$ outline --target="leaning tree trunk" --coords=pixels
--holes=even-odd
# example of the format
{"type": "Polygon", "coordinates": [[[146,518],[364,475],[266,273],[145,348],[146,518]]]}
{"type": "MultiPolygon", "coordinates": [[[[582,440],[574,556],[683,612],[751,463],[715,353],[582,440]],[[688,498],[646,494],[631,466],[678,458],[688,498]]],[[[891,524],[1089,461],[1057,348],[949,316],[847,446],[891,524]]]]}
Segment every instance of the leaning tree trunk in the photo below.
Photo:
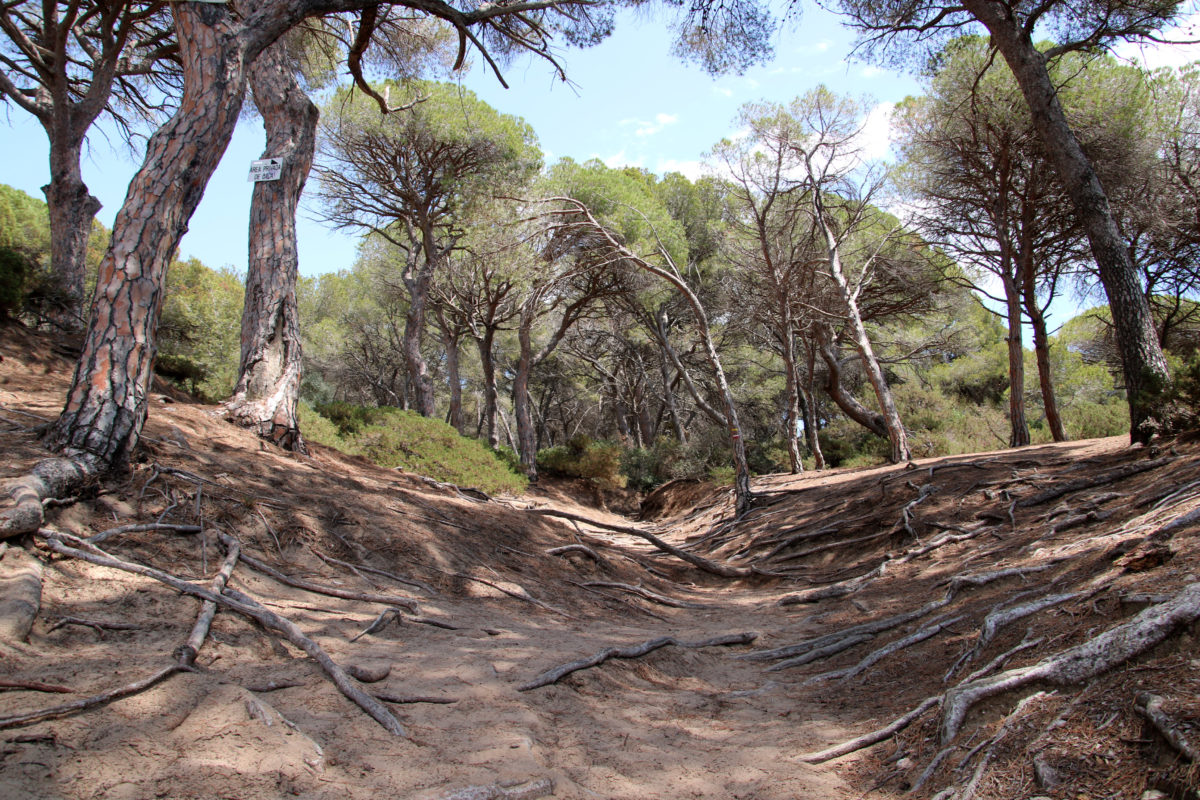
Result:
{"type": "Polygon", "coordinates": [[[1146,443],[1158,428],[1163,391],[1172,380],[1154,329],[1153,320],[1138,275],[1125,248],[1097,173],[1070,127],[1046,67],[1045,59],[1009,12],[1007,4],[991,0],[964,0],[963,6],[988,28],[993,42],[1015,76],[1030,109],[1034,124],[1048,155],[1071,200],[1076,215],[1085,228],[1111,310],[1130,409],[1131,441],[1146,443]]]}
{"type": "Polygon", "coordinates": [[[86,462],[90,469],[100,471],[123,468],[136,444],[147,413],[147,398],[156,351],[155,335],[161,311],[167,266],[236,126],[245,92],[244,47],[234,34],[231,13],[224,5],[179,2],[173,6],[184,78],[184,95],[178,112],[148,140],[145,163],[134,178],[114,224],[111,245],[100,266],[87,334],[63,412],[47,434],[49,446],[86,462]]]}
{"type": "MultiPolygon", "coordinates": [[[[65,307],[53,310],[56,321],[65,328],[74,330],[82,327],[85,313],[86,259],[87,246],[94,220],[101,207],[101,202],[91,195],[83,180],[80,165],[82,138],[72,130],[56,130],[56,124],[46,125],[50,143],[50,183],[42,187],[47,203],[51,236],[50,241],[51,269],[65,295],[65,307]]],[[[70,119],[61,122],[72,128],[70,119]]]]}
{"type": "Polygon", "coordinates": [[[410,256],[402,277],[409,294],[409,306],[406,314],[403,347],[408,374],[408,384],[416,411],[423,417],[432,417],[435,412],[435,398],[432,378],[426,361],[421,351],[421,346],[425,328],[429,294],[433,272],[429,251],[425,250],[424,259],[417,254],[410,256]]]}
{"type": "Polygon", "coordinates": [[[1006,339],[1007,346],[1010,393],[1009,405],[1010,409],[1010,447],[1022,447],[1030,444],[1030,435],[1026,418],[1024,396],[1024,355],[1022,331],[1022,311],[1021,298],[1015,283],[1006,270],[1002,278],[1006,301],[1006,311],[1008,331],[1006,339]]]}
{"type": "Polygon", "coordinates": [[[460,331],[455,329],[452,322],[446,319],[444,309],[439,307],[436,313],[446,359],[447,382],[450,400],[447,415],[447,422],[461,434],[464,430],[462,395],[462,388],[459,363],[459,349],[460,331]]]}
{"type": "Polygon", "coordinates": [[[835,338],[832,330],[823,325],[817,325],[815,334],[819,352],[826,365],[827,374],[825,388],[828,395],[841,410],[851,419],[881,438],[888,438],[888,431],[883,417],[862,405],[854,396],[847,392],[841,381],[841,363],[835,345],[835,338]]]}
{"type": "Polygon", "coordinates": [[[855,295],[851,290],[841,267],[840,250],[833,232],[818,206],[816,213],[827,243],[830,274],[846,308],[852,336],[866,375],[873,388],[883,416],[891,449],[889,457],[892,463],[910,460],[911,455],[907,442],[907,435],[902,424],[889,387],[883,374],[862,320],[855,295]]]}
{"type": "Polygon", "coordinates": [[[313,160],[318,111],[300,87],[288,65],[282,40],[263,52],[248,71],[253,99],[263,117],[267,140],[263,157],[282,161],[280,180],[256,182],[252,199],[249,235],[249,263],[241,331],[241,355],[238,381],[232,397],[223,407],[226,417],[284,448],[306,453],[297,418],[302,362],[296,292],[298,253],[295,221],[297,206],[313,160]]]}

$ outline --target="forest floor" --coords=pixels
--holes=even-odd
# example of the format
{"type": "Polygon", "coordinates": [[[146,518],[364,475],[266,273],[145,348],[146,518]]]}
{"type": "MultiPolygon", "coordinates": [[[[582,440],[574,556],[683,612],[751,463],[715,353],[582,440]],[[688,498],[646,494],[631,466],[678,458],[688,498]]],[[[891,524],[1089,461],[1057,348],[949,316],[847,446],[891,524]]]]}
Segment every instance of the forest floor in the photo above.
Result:
{"type": "MultiPolygon", "coordinates": [[[[140,457],[130,473],[48,508],[46,529],[83,538],[137,522],[200,526],[201,535],[162,530],[117,533],[98,547],[205,586],[226,558],[218,535],[237,537],[244,552],[285,574],[344,592],[395,595],[394,605],[337,598],[283,584],[248,562],[237,563],[228,585],[292,621],[390,708],[407,735],[394,736],[340,693],[313,659],[263,626],[221,609],[193,667],[123,699],[30,724],[16,717],[130,684],[172,663],[193,625],[200,602],[155,580],[53,553],[43,538],[23,537],[0,544],[0,601],[32,563],[41,570],[41,606],[25,641],[0,641],[0,798],[409,798],[447,800],[490,798],[1019,798],[1196,798],[1200,772],[1183,754],[1200,746],[1200,603],[1200,443],[1180,440],[1133,449],[1122,439],[1091,440],[868,469],[759,477],[752,511],[734,523],[728,490],[693,482],[670,483],[645,500],[639,518],[596,505],[589,491],[549,481],[520,497],[487,498],[317,447],[309,458],[280,452],[214,416],[214,409],[156,389],[140,457]],[[923,706],[923,711],[870,747],[814,764],[802,757],[879,729],[923,706]],[[647,643],[646,654],[605,661],[538,688],[524,686],[557,665],[647,643]],[[647,531],[694,557],[691,564],[645,539],[647,531]],[[600,525],[532,512],[567,512],[600,525]]],[[[11,326],[0,331],[0,480],[24,474],[43,456],[35,428],[60,410],[73,362],[37,335],[11,326]]]]}

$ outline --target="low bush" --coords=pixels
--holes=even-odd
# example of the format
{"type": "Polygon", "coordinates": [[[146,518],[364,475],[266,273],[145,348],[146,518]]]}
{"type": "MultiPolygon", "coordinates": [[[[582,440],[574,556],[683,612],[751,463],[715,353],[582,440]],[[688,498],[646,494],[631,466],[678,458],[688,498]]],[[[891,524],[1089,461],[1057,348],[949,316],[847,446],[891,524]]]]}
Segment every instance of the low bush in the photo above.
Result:
{"type": "Polygon", "coordinates": [[[544,449],[537,454],[538,469],[550,475],[581,478],[591,482],[603,489],[617,489],[626,487],[627,479],[621,472],[622,449],[619,445],[593,441],[589,437],[581,435],[572,438],[567,444],[544,449]]]}

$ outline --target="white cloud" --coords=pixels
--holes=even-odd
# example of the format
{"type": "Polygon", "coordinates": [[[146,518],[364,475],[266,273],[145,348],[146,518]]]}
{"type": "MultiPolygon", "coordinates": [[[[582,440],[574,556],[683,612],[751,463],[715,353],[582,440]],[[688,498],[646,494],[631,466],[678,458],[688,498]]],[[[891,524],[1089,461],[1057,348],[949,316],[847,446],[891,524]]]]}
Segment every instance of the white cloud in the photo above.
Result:
{"type": "Polygon", "coordinates": [[[618,152],[607,157],[601,157],[597,155],[592,156],[600,159],[608,168],[615,169],[628,166],[632,167],[642,168],[644,163],[644,158],[630,159],[625,150],[623,149],[618,152]]]}
{"type": "Polygon", "coordinates": [[[890,134],[895,105],[891,103],[880,103],[873,107],[868,113],[859,137],[859,145],[861,149],[861,157],[867,161],[882,159],[888,156],[890,149],[890,134]]]}
{"type": "Polygon", "coordinates": [[[680,161],[675,159],[660,159],[657,163],[655,171],[659,176],[671,172],[677,172],[682,174],[690,180],[694,181],[708,172],[699,160],[680,161]]]}
{"type": "Polygon", "coordinates": [[[623,127],[634,126],[635,128],[634,135],[641,137],[651,136],[658,133],[665,127],[678,121],[678,115],[659,113],[655,117],[653,122],[632,118],[621,120],[618,124],[623,127]]]}
{"type": "Polygon", "coordinates": [[[713,86],[713,92],[728,98],[732,97],[734,93],[732,89],[727,88],[718,86],[713,86]]]}
{"type": "Polygon", "coordinates": [[[878,67],[871,65],[869,65],[860,70],[860,77],[869,80],[884,74],[884,70],[878,67]]]}

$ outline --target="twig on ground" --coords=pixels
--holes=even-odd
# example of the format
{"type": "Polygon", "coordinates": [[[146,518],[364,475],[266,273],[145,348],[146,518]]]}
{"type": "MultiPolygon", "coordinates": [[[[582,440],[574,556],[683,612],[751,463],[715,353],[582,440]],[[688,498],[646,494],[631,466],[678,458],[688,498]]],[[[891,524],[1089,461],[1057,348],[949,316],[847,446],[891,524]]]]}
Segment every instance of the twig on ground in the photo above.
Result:
{"type": "Polygon", "coordinates": [[[70,616],[63,616],[47,629],[47,634],[67,625],[74,625],[92,628],[102,634],[106,630],[140,630],[142,626],[134,623],[93,620],[70,616]]]}
{"type": "Polygon", "coordinates": [[[658,637],[633,646],[607,648],[590,657],[567,663],[546,671],[517,688],[523,692],[553,684],[562,678],[577,671],[597,666],[613,658],[636,658],[647,654],[665,646],[672,645],[685,648],[696,648],[748,644],[757,638],[757,633],[746,632],[734,634],[730,634],[693,642],[681,641],[672,636],[658,637]]]}
{"type": "Polygon", "coordinates": [[[114,536],[127,533],[151,531],[171,531],[183,534],[198,534],[202,532],[202,526],[187,524],[161,523],[145,523],[141,524],[129,524],[110,529],[86,538],[90,544],[99,544],[114,536]]]}
{"type": "Polygon", "coordinates": [[[338,598],[362,602],[377,603],[405,608],[412,613],[417,613],[418,607],[414,599],[399,596],[350,591],[311,582],[304,579],[289,577],[256,558],[243,553],[240,559],[255,570],[260,572],[283,584],[315,593],[338,598]]]}
{"type": "Polygon", "coordinates": [[[417,703],[440,704],[452,704],[458,702],[458,698],[453,698],[436,696],[414,695],[401,695],[385,692],[375,692],[374,696],[378,699],[385,702],[397,704],[413,704],[417,703]]]}
{"type": "Polygon", "coordinates": [[[26,681],[11,679],[4,679],[0,678],[0,689],[18,689],[51,693],[74,693],[73,689],[64,686],[44,683],[33,681],[26,681]]]}

